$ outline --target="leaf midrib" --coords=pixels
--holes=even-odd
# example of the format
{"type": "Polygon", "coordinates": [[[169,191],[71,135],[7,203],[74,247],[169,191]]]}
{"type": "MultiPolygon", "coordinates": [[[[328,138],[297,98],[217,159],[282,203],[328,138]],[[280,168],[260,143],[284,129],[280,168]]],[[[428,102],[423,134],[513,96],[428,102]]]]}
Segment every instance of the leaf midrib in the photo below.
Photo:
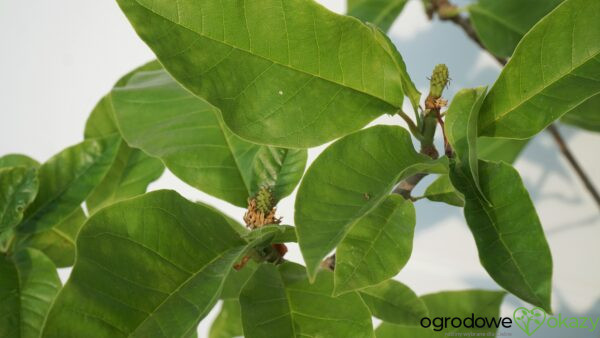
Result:
{"type": "MultiPolygon", "coordinates": [[[[79,181],[81,177],[85,176],[89,170],[93,167],[97,166],[107,155],[108,150],[110,149],[110,145],[106,145],[102,150],[102,154],[94,161],[87,166],[85,168],[82,172],[76,176],[62,189],[44,203],[34,212],[22,222],[22,227],[29,223],[34,216],[38,215],[44,211],[48,206],[48,205],[53,203],[61,197],[71,186],[72,188],[73,183],[79,181]]],[[[32,230],[37,230],[36,228],[32,230]]]]}
{"type": "MultiPolygon", "coordinates": [[[[393,210],[385,217],[385,221],[382,222],[384,225],[380,227],[376,236],[371,241],[367,250],[365,250],[365,254],[361,257],[359,262],[354,267],[352,271],[340,286],[339,288],[343,290],[346,289],[343,287],[347,286],[354,277],[359,269],[359,266],[363,264],[366,258],[371,252],[374,248],[375,244],[381,237],[385,232],[388,226],[390,226],[390,221],[398,210],[402,208],[404,203],[408,203],[408,200],[398,205],[394,205],[393,210]]],[[[377,204],[377,207],[382,206],[388,196],[377,204]]],[[[374,208],[361,219],[363,219],[377,208],[374,208]]],[[[344,241],[350,232],[349,230],[341,241],[344,241]]],[[[338,294],[345,293],[351,290],[346,290],[338,293],[338,294]]],[[[356,226],[356,222],[353,226],[356,226]]],[[[335,279],[335,273],[334,276],[335,279]]]]}
{"type": "MultiPolygon", "coordinates": [[[[368,96],[385,103],[395,108],[399,108],[396,104],[388,101],[385,97],[385,91],[382,98],[375,95],[364,91],[357,88],[351,87],[343,83],[340,83],[323,77],[319,74],[314,74],[304,70],[296,68],[289,64],[284,64],[266,57],[227,43],[227,42],[216,39],[203,34],[189,28],[178,22],[176,22],[169,18],[147,7],[139,2],[139,0],[129,0],[131,1],[135,1],[138,5],[160,17],[167,21],[168,21],[201,37],[217,43],[225,45],[231,48],[261,59],[285,68],[288,68],[308,76],[320,79],[338,86],[349,89],[358,93],[368,96]]],[[[396,64],[394,60],[391,61],[396,64]]],[[[389,56],[388,52],[385,53],[389,56]]]]}
{"type": "MultiPolygon", "coordinates": [[[[519,264],[515,258],[512,252],[507,245],[502,236],[494,220],[489,213],[487,207],[482,203],[476,193],[475,195],[475,199],[478,203],[479,207],[483,210],[487,218],[495,232],[497,236],[498,240],[502,245],[510,256],[510,260],[516,268],[520,276],[531,293],[539,302],[545,306],[545,302],[542,302],[539,296],[534,290],[526,277],[523,272],[519,264]]],[[[469,182],[470,180],[461,172],[458,174],[469,182]]]]}
{"type": "MultiPolygon", "coordinates": [[[[199,274],[205,271],[206,268],[218,260],[222,258],[231,250],[235,249],[235,247],[224,251],[220,253],[204,265],[199,270],[194,273],[179,285],[176,289],[169,293],[167,295],[163,301],[155,307],[152,311],[148,312],[148,316],[141,322],[129,333],[128,337],[132,337],[140,327],[150,319],[167,301],[171,299],[172,296],[178,292],[199,274]]],[[[207,305],[199,314],[201,315],[212,302],[212,301],[207,303],[207,305]]],[[[224,284],[224,278],[221,282],[221,286],[224,284]]],[[[213,297],[213,301],[216,297],[216,293],[213,297]]]]}
{"type": "MultiPolygon", "coordinates": [[[[581,67],[587,65],[589,61],[593,60],[600,55],[600,49],[599,49],[589,57],[583,60],[582,62],[575,66],[571,65],[570,69],[566,72],[553,80],[549,82],[523,99],[516,105],[495,116],[494,114],[494,118],[485,124],[481,129],[487,129],[491,125],[505,118],[505,116],[511,113],[542,93],[545,90],[572,74],[581,67]]],[[[583,102],[599,93],[600,91],[597,91],[590,96],[585,98],[582,102],[583,102]]],[[[514,62],[515,57],[512,57],[504,69],[514,62]]],[[[523,38],[517,47],[521,47],[523,40],[531,33],[528,33],[523,38]]],[[[521,67],[519,64],[519,78],[522,78],[521,67]]],[[[535,27],[539,26],[540,22],[534,26],[535,27]]],[[[576,104],[571,110],[578,106],[576,104]]],[[[564,112],[565,115],[570,110],[564,112]]]]}

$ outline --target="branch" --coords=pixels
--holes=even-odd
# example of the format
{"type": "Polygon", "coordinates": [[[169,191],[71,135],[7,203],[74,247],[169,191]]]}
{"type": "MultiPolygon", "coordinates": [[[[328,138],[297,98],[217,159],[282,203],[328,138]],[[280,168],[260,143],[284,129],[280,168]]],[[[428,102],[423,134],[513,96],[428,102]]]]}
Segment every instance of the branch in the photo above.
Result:
{"type": "MultiPolygon", "coordinates": [[[[430,157],[435,159],[439,157],[438,152],[434,144],[434,137],[438,124],[441,120],[440,109],[445,106],[446,101],[441,98],[444,89],[448,82],[449,76],[447,67],[442,64],[435,66],[430,79],[430,90],[425,102],[425,110],[422,119],[422,123],[419,140],[421,145],[420,152],[430,157]]],[[[409,200],[414,200],[411,196],[412,191],[415,187],[427,174],[423,173],[418,173],[400,182],[397,187],[392,192],[398,194],[409,200]]],[[[449,148],[444,133],[446,153],[449,148]]]]}
{"type": "MultiPolygon", "coordinates": [[[[482,43],[471,24],[469,19],[460,16],[457,7],[446,0],[433,0],[426,3],[428,16],[432,18],[433,13],[437,13],[440,20],[445,21],[450,21],[461,27],[467,36],[496,59],[501,65],[505,66],[509,60],[498,57],[489,52],[482,43]]],[[[561,136],[555,124],[551,124],[546,130],[552,135],[559,149],[564,156],[595,201],[600,209],[600,195],[588,176],[579,164],[561,136]]]]}
{"type": "Polygon", "coordinates": [[[596,203],[599,208],[600,206],[600,195],[589,178],[584,171],[568,148],[557,127],[552,123],[546,130],[552,135],[560,150],[577,174],[586,188],[592,196],[596,203]]]}

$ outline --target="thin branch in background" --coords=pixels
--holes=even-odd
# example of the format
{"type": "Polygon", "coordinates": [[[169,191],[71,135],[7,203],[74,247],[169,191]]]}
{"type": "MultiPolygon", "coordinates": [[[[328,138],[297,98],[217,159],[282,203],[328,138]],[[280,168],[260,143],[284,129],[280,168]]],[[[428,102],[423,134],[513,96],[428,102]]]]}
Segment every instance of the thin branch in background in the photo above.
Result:
{"type": "Polygon", "coordinates": [[[559,132],[558,128],[552,124],[547,129],[553,137],[555,141],[558,145],[559,149],[576,172],[582,181],[584,185],[590,193],[594,199],[597,205],[600,207],[600,195],[582,168],[567,147],[565,142],[559,132]]]}
{"type": "MultiPolygon", "coordinates": [[[[482,43],[475,31],[468,18],[462,17],[459,13],[458,8],[447,0],[432,0],[426,2],[426,11],[431,20],[433,13],[437,13],[440,20],[445,21],[450,21],[462,28],[462,29],[469,38],[495,58],[501,65],[506,66],[508,59],[498,57],[489,52],[482,43]]],[[[600,195],[590,179],[573,155],[555,124],[551,124],[546,130],[551,134],[560,150],[588,191],[591,195],[600,209],[600,195]]]]}

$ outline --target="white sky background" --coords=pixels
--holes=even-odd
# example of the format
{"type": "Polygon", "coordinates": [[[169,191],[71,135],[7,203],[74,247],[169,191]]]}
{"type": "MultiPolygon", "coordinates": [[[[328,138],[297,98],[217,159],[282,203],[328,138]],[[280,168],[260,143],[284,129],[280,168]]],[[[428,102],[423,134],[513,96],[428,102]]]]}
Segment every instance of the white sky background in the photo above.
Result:
{"type": "MultiPolygon", "coordinates": [[[[8,153],[25,153],[42,162],[64,148],[82,140],[85,121],[91,109],[121,75],[154,57],[152,53],[136,35],[114,1],[81,0],[31,1],[0,0],[0,155],[8,153]]],[[[548,238],[554,258],[554,286],[553,303],[556,314],[600,317],[600,219],[598,210],[547,134],[543,132],[532,142],[516,165],[534,201],[548,238]]],[[[417,224],[412,258],[397,278],[421,294],[444,290],[472,288],[499,289],[479,264],[474,242],[462,216],[462,210],[441,204],[417,201],[417,224]]],[[[411,0],[389,33],[406,62],[410,74],[419,88],[426,93],[427,79],[435,63],[447,63],[453,80],[445,96],[450,99],[459,88],[493,84],[500,70],[494,60],[465,38],[464,33],[450,23],[428,22],[419,1],[411,0]]],[[[560,128],[573,151],[596,185],[600,187],[600,136],[566,127],[560,128]]],[[[207,202],[241,221],[244,210],[215,199],[188,186],[168,172],[150,189],[172,188],[191,199],[207,202]]],[[[598,332],[549,330],[538,336],[551,337],[598,337],[598,332]]],[[[295,194],[280,202],[279,211],[287,224],[293,223],[293,203],[295,194]]],[[[514,308],[523,303],[510,295],[503,304],[503,315],[511,316],[514,308]]],[[[319,1],[339,13],[345,10],[344,0],[319,1]]],[[[210,322],[216,313],[215,309],[199,326],[200,337],[205,337],[210,322]]],[[[297,246],[292,245],[288,259],[302,262],[297,246]]],[[[399,118],[383,117],[377,123],[399,123],[399,118]]],[[[323,148],[309,150],[310,160],[314,159],[323,148]]],[[[524,336],[523,332],[513,329],[509,331],[516,337],[524,336]]],[[[69,270],[64,268],[60,273],[63,280],[67,278],[69,270]]]]}

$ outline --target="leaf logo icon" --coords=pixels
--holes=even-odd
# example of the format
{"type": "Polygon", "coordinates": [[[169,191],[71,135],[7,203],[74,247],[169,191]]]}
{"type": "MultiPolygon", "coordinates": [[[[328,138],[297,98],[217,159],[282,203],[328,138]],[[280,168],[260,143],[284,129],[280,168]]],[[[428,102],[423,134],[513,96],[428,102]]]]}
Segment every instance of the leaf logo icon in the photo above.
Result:
{"type": "Polygon", "coordinates": [[[515,310],[513,314],[513,318],[516,324],[529,336],[530,336],[534,333],[542,326],[546,319],[546,313],[541,307],[536,307],[530,310],[523,307],[520,307],[515,310]]]}

